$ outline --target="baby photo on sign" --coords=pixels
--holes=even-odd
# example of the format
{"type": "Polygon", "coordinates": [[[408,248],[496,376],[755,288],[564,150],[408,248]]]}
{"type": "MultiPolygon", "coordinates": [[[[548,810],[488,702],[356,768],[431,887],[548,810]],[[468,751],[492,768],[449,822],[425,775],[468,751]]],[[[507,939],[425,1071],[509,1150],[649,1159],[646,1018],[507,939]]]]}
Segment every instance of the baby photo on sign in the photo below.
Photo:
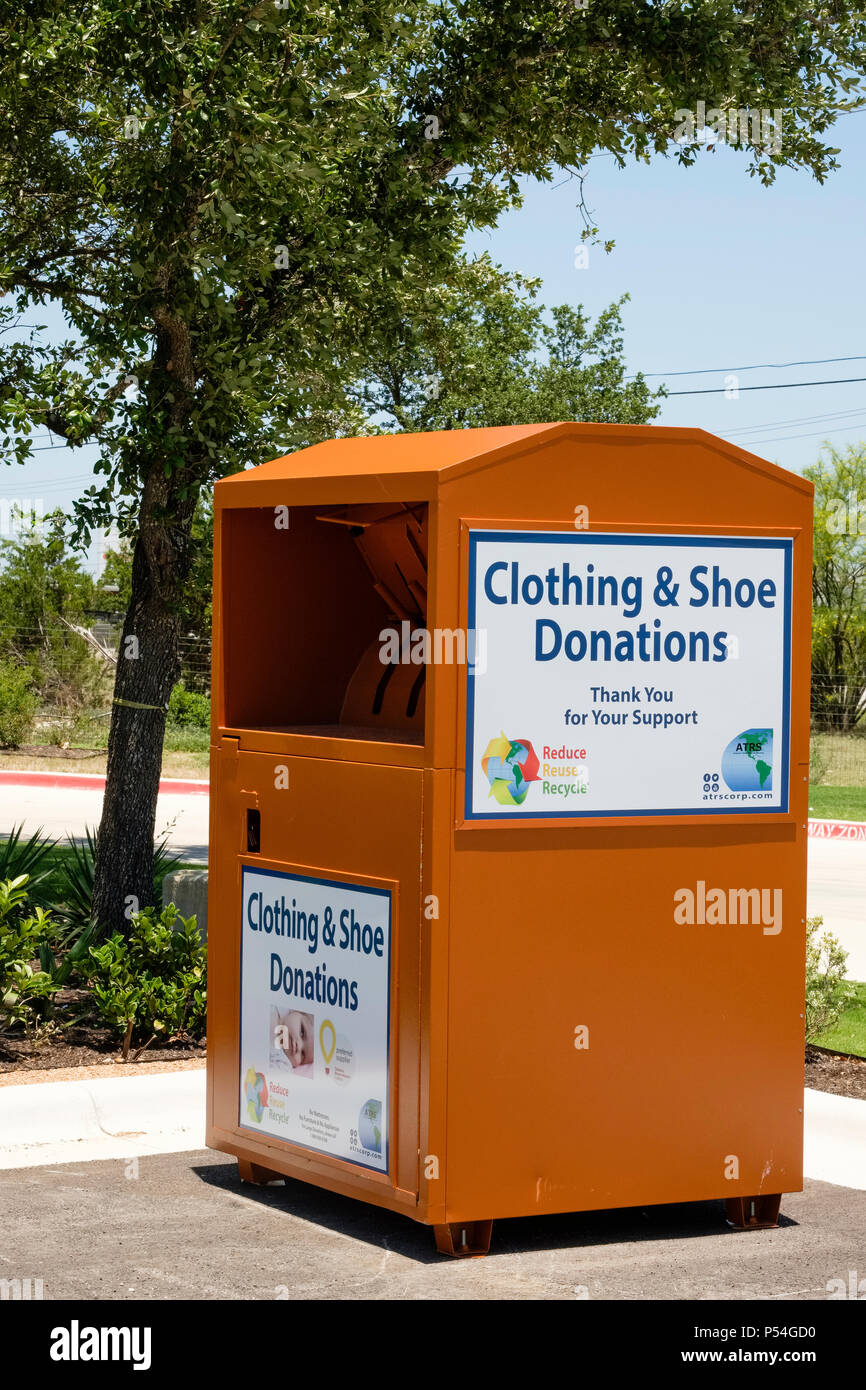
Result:
{"type": "Polygon", "coordinates": [[[271,1010],[270,1048],[270,1064],[272,1068],[289,1071],[295,1076],[314,1078],[314,1015],[296,1010],[281,1011],[274,1006],[271,1010]]]}

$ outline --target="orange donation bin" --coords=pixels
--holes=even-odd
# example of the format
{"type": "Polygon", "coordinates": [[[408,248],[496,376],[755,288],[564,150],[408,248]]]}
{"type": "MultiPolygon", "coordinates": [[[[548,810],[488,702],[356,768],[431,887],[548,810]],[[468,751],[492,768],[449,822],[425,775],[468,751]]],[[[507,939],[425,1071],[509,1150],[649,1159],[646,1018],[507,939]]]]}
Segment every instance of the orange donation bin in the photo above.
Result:
{"type": "Polygon", "coordinates": [[[699,429],[562,423],[329,441],[220,481],[215,488],[214,646],[209,925],[208,1145],[238,1157],[241,1179],[262,1183],[284,1174],[391,1209],[433,1226],[439,1250],[455,1254],[483,1253],[495,1218],[724,1198],[732,1225],[775,1225],[781,1193],[801,1189],[812,485],[699,429]]]}

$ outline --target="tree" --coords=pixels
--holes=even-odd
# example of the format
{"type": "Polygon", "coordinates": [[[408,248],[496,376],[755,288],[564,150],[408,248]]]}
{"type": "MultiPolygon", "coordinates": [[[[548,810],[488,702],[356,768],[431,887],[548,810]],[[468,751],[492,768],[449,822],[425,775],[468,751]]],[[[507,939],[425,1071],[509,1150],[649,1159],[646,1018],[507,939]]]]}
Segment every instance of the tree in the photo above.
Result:
{"type": "MultiPolygon", "coordinates": [[[[381,341],[362,364],[360,378],[335,391],[323,380],[315,409],[305,416],[305,427],[312,437],[490,426],[566,419],[646,423],[657,415],[665,388],[651,392],[641,374],[625,381],[621,312],[626,294],[591,323],[580,307],[556,306],[548,323],[544,307],[534,302],[538,283],[502,271],[483,256],[456,269],[454,285],[437,287],[419,313],[392,326],[380,325],[381,341]]],[[[200,503],[193,526],[193,559],[181,609],[181,633],[204,641],[210,637],[213,509],[200,503]]],[[[108,553],[101,584],[110,584],[125,607],[131,592],[131,552],[125,547],[108,553]]],[[[197,689],[194,672],[183,672],[190,689],[197,689]]]]}
{"type": "MultiPolygon", "coordinates": [[[[212,499],[208,496],[200,495],[190,531],[190,567],[177,610],[181,677],[190,691],[207,692],[210,688],[209,649],[211,630],[213,515],[212,499]]],[[[94,592],[94,607],[110,613],[126,613],[132,594],[132,573],[133,551],[127,539],[105,553],[103,570],[94,592]]]]}
{"type": "Polygon", "coordinates": [[[534,302],[539,284],[494,267],[486,256],[457,267],[452,284],[435,287],[417,316],[381,326],[382,340],[363,364],[360,378],[349,386],[330,432],[350,430],[353,410],[365,431],[434,430],[564,420],[645,423],[657,415],[665,391],[651,392],[641,374],[626,382],[624,368],[621,309],[628,296],[613,304],[592,324],[581,307],[554,306],[547,321],[545,307],[534,302]]]}
{"type": "MultiPolygon", "coordinates": [[[[13,458],[29,458],[33,429],[51,429],[73,446],[97,440],[103,484],[86,492],[76,510],[81,535],[116,518],[133,544],[132,588],[118,664],[95,884],[95,909],[106,928],[123,927],[125,901],[152,901],[152,842],[166,704],[177,674],[179,614],[192,556],[191,533],[198,495],[213,477],[310,441],[303,424],[323,382],[354,380],[378,317],[393,324],[414,311],[433,286],[449,283],[465,229],[493,225],[502,207],[518,198],[521,175],[550,179],[553,166],[578,167],[598,148],[623,161],[667,150],[684,109],[707,97],[721,107],[772,107],[786,115],[782,147],[751,144],[751,170],[768,183],[780,165],[807,168],[820,180],[835,166],[835,151],[820,139],[863,73],[866,21],[836,0],[807,11],[794,0],[756,6],[725,0],[688,5],[596,0],[586,9],[563,0],[436,3],[432,0],[343,0],[310,8],[300,0],[247,4],[232,0],[156,0],[137,6],[110,0],[0,0],[0,108],[6,140],[0,159],[0,287],[11,299],[0,319],[0,423],[13,458]],[[60,344],[16,325],[13,316],[49,300],[60,303],[70,335],[60,344]]],[[[697,139],[674,147],[684,164],[698,157],[697,139]]]]}
{"type": "Polygon", "coordinates": [[[815,484],[815,520],[813,564],[812,673],[812,707],[814,720],[825,730],[847,730],[853,728],[862,713],[866,694],[866,447],[851,444],[842,454],[828,445],[817,465],[804,469],[804,475],[815,484]]]}
{"type": "Polygon", "coordinates": [[[56,511],[37,523],[21,526],[15,538],[0,542],[0,659],[28,669],[33,689],[43,703],[71,714],[97,698],[104,681],[104,661],[77,631],[87,626],[87,612],[92,603],[93,579],[82,567],[78,556],[71,551],[65,534],[66,518],[56,511]]]}

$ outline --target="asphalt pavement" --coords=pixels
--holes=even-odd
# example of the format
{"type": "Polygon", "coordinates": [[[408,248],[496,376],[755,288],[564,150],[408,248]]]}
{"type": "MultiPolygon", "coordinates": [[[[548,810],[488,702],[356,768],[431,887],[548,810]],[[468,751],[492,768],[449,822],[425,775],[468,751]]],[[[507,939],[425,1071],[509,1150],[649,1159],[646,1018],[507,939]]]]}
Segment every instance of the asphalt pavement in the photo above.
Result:
{"type": "Polygon", "coordinates": [[[809,1180],[803,1193],[784,1197],[779,1229],[741,1233],[726,1228],[721,1203],[700,1203],[495,1222],[491,1252],[485,1259],[457,1260],[436,1255],[430,1230],[404,1217],[291,1180],[261,1188],[241,1186],[235,1164],[218,1153],[198,1152],[0,1172],[0,1219],[4,1233],[0,1262],[3,1278],[42,1279],[45,1299],[100,1300],[458,1299],[463,1300],[826,1300],[837,1279],[848,1285],[851,1269],[866,1275],[866,1193],[809,1180]]]}
{"type": "MultiPolygon", "coordinates": [[[[435,1254],[431,1232],[408,1219],[295,1181],[255,1189],[240,1184],[235,1163],[207,1149],[0,1170],[0,1219],[5,1234],[0,1253],[0,1278],[42,1279],[46,1300],[243,1299],[616,1300],[824,1300],[838,1287],[866,1278],[866,1191],[807,1178],[804,1193],[784,1196],[780,1229],[736,1234],[726,1227],[720,1202],[501,1221],[495,1224],[491,1253],[485,1260],[449,1260],[435,1254]]],[[[822,914],[850,953],[849,976],[866,980],[866,844],[812,839],[809,854],[809,912],[822,914]]],[[[0,835],[23,819],[28,830],[40,825],[50,834],[79,836],[99,819],[101,794],[94,790],[0,787],[0,835]]],[[[172,847],[190,862],[207,863],[208,798],[203,796],[161,796],[156,826],[170,828],[172,847]]]]}

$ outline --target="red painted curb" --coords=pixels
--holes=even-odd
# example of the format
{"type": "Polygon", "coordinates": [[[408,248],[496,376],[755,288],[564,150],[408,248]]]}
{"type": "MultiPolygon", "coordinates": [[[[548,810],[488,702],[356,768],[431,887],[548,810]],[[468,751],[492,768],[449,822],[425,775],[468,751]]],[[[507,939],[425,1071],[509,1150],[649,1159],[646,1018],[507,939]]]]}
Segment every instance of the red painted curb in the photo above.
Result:
{"type": "MultiPolygon", "coordinates": [[[[43,787],[96,790],[105,788],[105,778],[99,775],[30,771],[0,770],[0,786],[43,787]]],[[[866,822],[853,822],[810,818],[808,824],[808,836],[815,838],[844,839],[866,842],[866,822]]],[[[204,780],[184,779],[162,779],[159,784],[160,794],[209,795],[209,782],[204,780]]]]}
{"type": "MultiPolygon", "coordinates": [[[[100,775],[78,774],[55,772],[0,770],[0,786],[39,787],[97,790],[104,789],[105,777],[100,775]]],[[[209,795],[209,782],[201,780],[167,779],[159,781],[159,790],[161,794],[209,795]]]]}
{"type": "Polygon", "coordinates": [[[810,819],[808,825],[808,837],[853,840],[866,842],[866,823],[818,819],[810,819]]]}

